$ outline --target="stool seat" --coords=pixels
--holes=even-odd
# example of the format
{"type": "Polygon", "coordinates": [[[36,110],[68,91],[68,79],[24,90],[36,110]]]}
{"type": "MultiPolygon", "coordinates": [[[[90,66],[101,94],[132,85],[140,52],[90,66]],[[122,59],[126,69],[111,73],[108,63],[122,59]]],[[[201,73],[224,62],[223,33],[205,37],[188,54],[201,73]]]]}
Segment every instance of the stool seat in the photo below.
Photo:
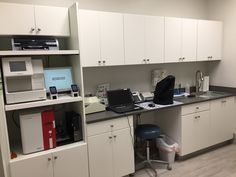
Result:
{"type": "Polygon", "coordinates": [[[145,140],[149,140],[154,139],[159,137],[160,133],[160,129],[157,125],[149,124],[140,124],[142,125],[138,125],[136,129],[136,135],[141,138],[145,140]]]}

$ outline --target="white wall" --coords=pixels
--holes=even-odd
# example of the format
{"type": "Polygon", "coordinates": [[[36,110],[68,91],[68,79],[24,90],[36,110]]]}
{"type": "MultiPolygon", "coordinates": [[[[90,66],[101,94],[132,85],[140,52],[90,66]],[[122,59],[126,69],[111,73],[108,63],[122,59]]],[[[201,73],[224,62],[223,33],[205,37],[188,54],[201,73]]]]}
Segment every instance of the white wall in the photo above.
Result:
{"type": "Polygon", "coordinates": [[[231,87],[236,87],[236,20],[235,22],[236,16],[236,0],[210,0],[208,1],[209,13],[209,18],[215,20],[219,20],[223,21],[224,25],[224,34],[223,47],[224,45],[223,52],[223,61],[219,63],[211,64],[209,66],[210,71],[211,75],[211,79],[210,81],[211,85],[215,85],[231,87]]]}
{"type": "Polygon", "coordinates": [[[94,94],[96,90],[98,84],[106,83],[110,83],[111,89],[124,88],[130,88],[135,91],[135,90],[140,91],[151,91],[154,89],[151,84],[151,71],[154,69],[160,69],[160,68],[168,70],[168,74],[173,74],[176,78],[176,85],[180,84],[185,87],[187,83],[188,85],[194,85],[195,75],[196,70],[200,69],[207,74],[207,70],[205,61],[200,63],[189,63],[169,64],[147,65],[123,66],[108,67],[92,68],[84,68],[84,72],[85,80],[84,78],[85,89],[86,93],[90,93],[94,94]]]}
{"type": "MultiPolygon", "coordinates": [[[[206,18],[207,13],[206,4],[205,0],[78,0],[79,6],[80,8],[91,9],[122,12],[133,13],[150,14],[159,15],[174,16],[183,17],[202,18],[206,18]]],[[[63,6],[70,6],[75,0],[0,0],[0,1],[9,2],[23,3],[36,4],[48,5],[63,6]]]]}

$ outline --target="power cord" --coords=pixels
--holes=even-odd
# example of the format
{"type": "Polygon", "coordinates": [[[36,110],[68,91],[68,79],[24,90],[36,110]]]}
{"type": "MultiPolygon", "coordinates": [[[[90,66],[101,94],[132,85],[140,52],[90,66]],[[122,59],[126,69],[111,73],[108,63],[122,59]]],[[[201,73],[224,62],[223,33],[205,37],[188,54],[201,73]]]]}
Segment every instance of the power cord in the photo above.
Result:
{"type": "Polygon", "coordinates": [[[127,116],[127,119],[130,131],[130,135],[133,146],[132,146],[134,150],[134,138],[131,124],[129,118],[129,116],[127,116]]]}

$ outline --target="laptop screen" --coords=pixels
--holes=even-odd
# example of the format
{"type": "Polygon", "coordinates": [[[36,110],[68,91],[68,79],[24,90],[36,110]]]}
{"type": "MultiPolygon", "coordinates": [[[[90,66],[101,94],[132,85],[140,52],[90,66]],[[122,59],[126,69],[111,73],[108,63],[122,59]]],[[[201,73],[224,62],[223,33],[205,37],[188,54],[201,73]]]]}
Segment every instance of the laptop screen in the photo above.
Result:
{"type": "Polygon", "coordinates": [[[118,90],[113,90],[107,91],[107,95],[109,107],[119,106],[122,105],[133,104],[132,94],[130,90],[131,89],[120,89],[118,90]]]}

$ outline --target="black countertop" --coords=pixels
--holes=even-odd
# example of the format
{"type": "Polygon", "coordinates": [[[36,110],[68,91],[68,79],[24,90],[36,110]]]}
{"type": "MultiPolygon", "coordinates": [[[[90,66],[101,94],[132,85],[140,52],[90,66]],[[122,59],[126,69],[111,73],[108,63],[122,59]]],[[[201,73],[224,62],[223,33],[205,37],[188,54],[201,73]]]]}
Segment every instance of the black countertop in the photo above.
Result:
{"type": "Polygon", "coordinates": [[[182,97],[174,98],[174,100],[182,103],[183,104],[176,105],[172,105],[151,110],[144,109],[136,111],[128,112],[129,113],[118,114],[114,112],[110,111],[106,111],[90,114],[86,115],[86,123],[89,124],[102,121],[113,119],[117,118],[124,117],[132,115],[144,113],[146,112],[155,111],[159,109],[166,109],[172,107],[177,107],[186,105],[191,104],[203,102],[213,100],[229,97],[234,96],[236,95],[235,93],[224,92],[220,92],[216,91],[218,92],[209,92],[209,94],[204,95],[196,97],[182,97]]]}

